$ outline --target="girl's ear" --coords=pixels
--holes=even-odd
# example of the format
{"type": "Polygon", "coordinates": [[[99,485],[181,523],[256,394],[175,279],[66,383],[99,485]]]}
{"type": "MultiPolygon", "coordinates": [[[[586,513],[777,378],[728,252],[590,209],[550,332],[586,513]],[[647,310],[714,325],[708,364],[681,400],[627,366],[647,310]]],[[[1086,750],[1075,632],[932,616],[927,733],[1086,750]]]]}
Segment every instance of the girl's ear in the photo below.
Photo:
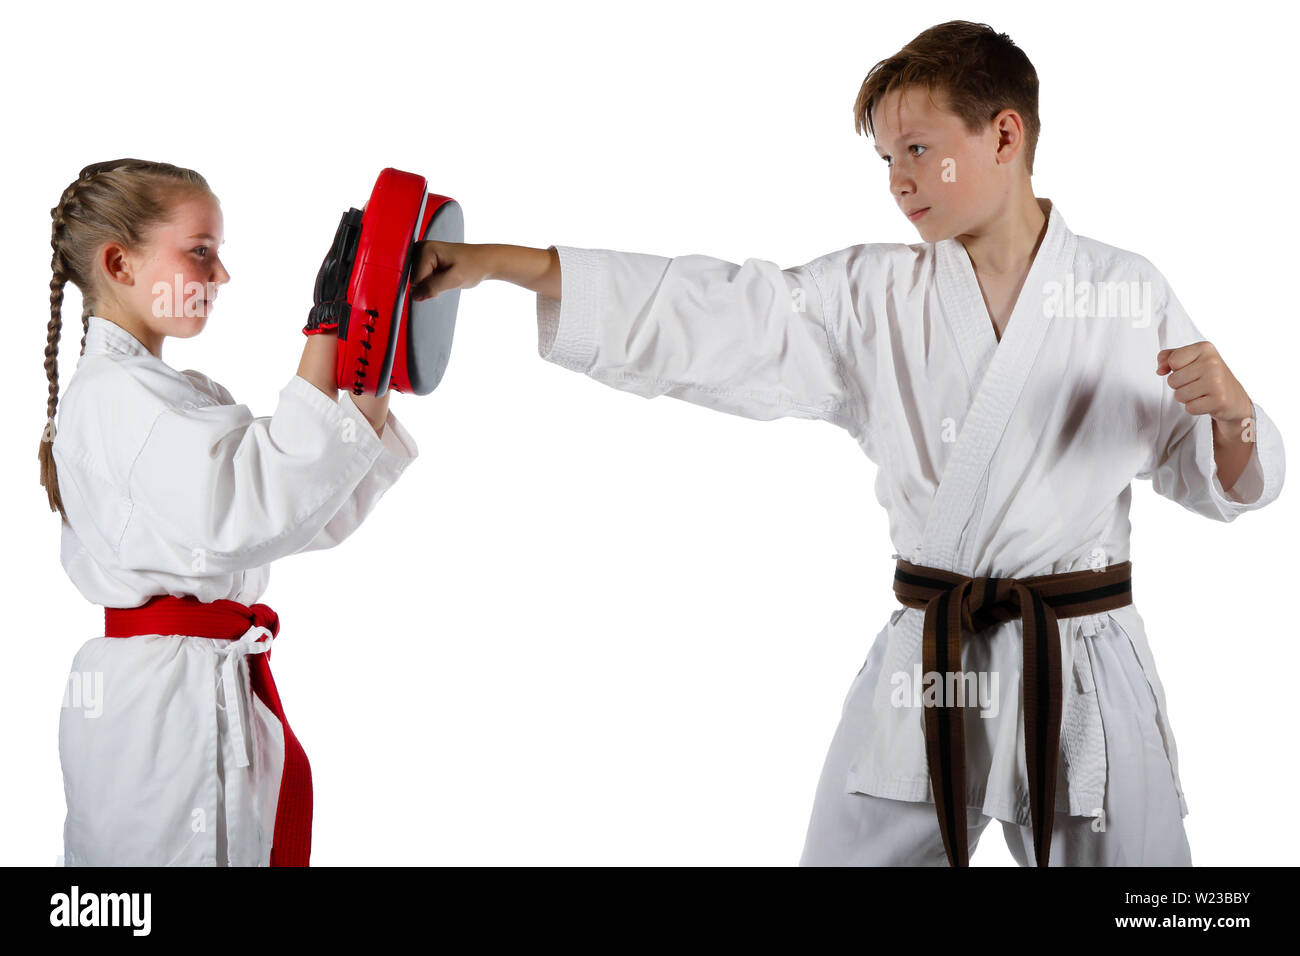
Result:
{"type": "Polygon", "coordinates": [[[107,243],[101,249],[96,261],[96,268],[104,273],[104,279],[124,285],[132,285],[134,281],[134,263],[130,252],[118,243],[107,243]]]}

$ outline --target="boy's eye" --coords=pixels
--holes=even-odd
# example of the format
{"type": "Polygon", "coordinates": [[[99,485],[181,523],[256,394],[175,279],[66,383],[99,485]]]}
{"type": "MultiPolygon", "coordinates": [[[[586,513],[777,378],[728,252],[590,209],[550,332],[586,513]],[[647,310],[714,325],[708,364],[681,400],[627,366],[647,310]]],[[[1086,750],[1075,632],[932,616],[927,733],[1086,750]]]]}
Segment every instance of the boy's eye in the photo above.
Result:
{"type": "Polygon", "coordinates": [[[206,254],[207,248],[209,248],[205,246],[196,247],[193,251],[199,253],[206,254]]]}
{"type": "MultiPolygon", "coordinates": [[[[918,144],[913,144],[907,147],[909,150],[924,150],[928,147],[918,144]]],[[[888,167],[892,165],[891,158],[887,154],[881,157],[888,167]]],[[[919,157],[920,153],[915,153],[913,154],[919,157]]]]}

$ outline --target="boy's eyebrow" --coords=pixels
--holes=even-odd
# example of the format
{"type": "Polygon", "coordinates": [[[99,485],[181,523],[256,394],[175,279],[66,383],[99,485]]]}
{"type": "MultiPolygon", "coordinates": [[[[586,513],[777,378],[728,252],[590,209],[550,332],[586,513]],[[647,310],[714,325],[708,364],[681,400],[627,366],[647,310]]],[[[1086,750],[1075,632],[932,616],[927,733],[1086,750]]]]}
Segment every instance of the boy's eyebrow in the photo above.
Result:
{"type": "MultiPolygon", "coordinates": [[[[899,134],[899,139],[904,140],[917,135],[921,135],[920,131],[910,130],[905,130],[899,134]]],[[[873,146],[878,153],[880,152],[879,139],[873,146]]]]}

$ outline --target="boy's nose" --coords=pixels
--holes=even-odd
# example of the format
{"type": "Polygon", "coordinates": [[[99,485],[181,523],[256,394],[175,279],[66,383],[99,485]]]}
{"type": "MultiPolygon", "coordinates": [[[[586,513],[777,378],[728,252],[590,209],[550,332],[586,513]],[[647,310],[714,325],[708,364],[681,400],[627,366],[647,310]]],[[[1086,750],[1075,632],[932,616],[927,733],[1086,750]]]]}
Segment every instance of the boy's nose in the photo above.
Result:
{"type": "Polygon", "coordinates": [[[890,190],[892,195],[898,200],[913,191],[911,178],[898,171],[897,163],[890,169],[890,190]]]}

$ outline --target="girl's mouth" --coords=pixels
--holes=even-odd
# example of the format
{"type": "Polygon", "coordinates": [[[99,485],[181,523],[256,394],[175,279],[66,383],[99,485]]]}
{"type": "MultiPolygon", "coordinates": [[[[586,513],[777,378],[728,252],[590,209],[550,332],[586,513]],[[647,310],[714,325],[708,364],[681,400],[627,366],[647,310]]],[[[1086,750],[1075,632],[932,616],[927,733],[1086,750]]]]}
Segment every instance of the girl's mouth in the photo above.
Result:
{"type": "Polygon", "coordinates": [[[930,207],[926,207],[916,211],[908,215],[909,220],[916,221],[928,211],[930,207]]]}

